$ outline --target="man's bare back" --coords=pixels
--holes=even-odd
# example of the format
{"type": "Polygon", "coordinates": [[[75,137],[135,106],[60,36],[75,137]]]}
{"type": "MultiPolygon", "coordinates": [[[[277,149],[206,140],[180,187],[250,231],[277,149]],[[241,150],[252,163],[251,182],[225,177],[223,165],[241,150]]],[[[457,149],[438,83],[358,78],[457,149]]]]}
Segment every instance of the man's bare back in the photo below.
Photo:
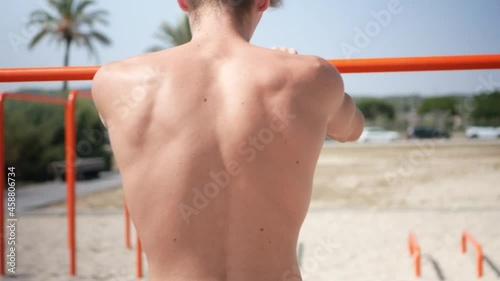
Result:
{"type": "Polygon", "coordinates": [[[123,180],[123,187],[131,216],[142,242],[148,261],[151,280],[239,280],[301,280],[299,275],[290,274],[297,267],[296,248],[298,234],[309,205],[314,170],[325,136],[329,135],[341,141],[355,140],[363,127],[357,112],[349,97],[343,94],[342,81],[337,71],[325,61],[315,57],[299,56],[253,46],[243,41],[194,41],[182,46],[104,66],[94,78],[93,94],[96,105],[109,131],[112,146],[123,180]]]}

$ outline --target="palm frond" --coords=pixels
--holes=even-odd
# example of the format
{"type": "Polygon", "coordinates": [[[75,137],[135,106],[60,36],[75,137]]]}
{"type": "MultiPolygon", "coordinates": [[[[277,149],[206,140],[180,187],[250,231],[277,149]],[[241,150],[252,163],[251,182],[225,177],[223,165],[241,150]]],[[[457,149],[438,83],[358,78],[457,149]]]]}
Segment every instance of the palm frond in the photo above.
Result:
{"type": "Polygon", "coordinates": [[[57,23],[57,19],[52,15],[45,11],[41,10],[37,10],[33,12],[30,15],[29,21],[27,23],[28,26],[39,24],[44,25],[57,23]]]}
{"type": "Polygon", "coordinates": [[[48,2],[49,6],[53,8],[53,9],[57,11],[57,12],[60,16],[64,16],[64,1],[67,1],[65,0],[48,0],[48,2]]]}
{"type": "Polygon", "coordinates": [[[164,47],[157,45],[151,47],[146,51],[149,52],[156,52],[160,51],[164,49],[164,47]]]}
{"type": "Polygon", "coordinates": [[[91,31],[89,34],[90,38],[94,38],[102,44],[105,45],[109,45],[111,44],[111,40],[105,35],[104,34],[97,31],[91,31]]]}
{"type": "Polygon", "coordinates": [[[89,25],[93,25],[97,23],[99,23],[103,25],[108,25],[109,23],[105,16],[109,15],[108,11],[102,10],[98,10],[87,14],[82,14],[78,17],[77,21],[81,23],[84,23],[89,25]]]}
{"type": "Polygon", "coordinates": [[[191,41],[192,37],[192,33],[191,29],[190,20],[188,16],[186,15],[185,14],[184,19],[182,25],[181,25],[183,29],[184,35],[185,33],[186,38],[189,38],[189,41],[187,42],[191,41]]]}
{"type": "Polygon", "coordinates": [[[89,56],[89,58],[95,57],[98,64],[100,60],[98,54],[94,45],[92,42],[93,37],[92,37],[91,33],[80,33],[75,35],[75,41],[78,47],[79,46],[85,46],[88,52],[89,56]]]}
{"type": "Polygon", "coordinates": [[[90,5],[94,4],[95,2],[92,0],[84,0],[80,2],[79,2],[75,10],[75,15],[77,16],[83,14],[83,11],[90,5]]]}
{"type": "Polygon", "coordinates": [[[165,22],[160,26],[160,32],[156,33],[155,36],[158,40],[163,41],[166,45],[171,46],[177,46],[182,45],[191,41],[192,35],[190,25],[189,18],[186,14],[183,18],[181,18],[175,26],[165,22]]]}
{"type": "Polygon", "coordinates": [[[66,18],[74,18],[73,7],[74,1],[72,0],[62,0],[62,1],[64,4],[64,12],[63,16],[66,18]]]}
{"type": "Polygon", "coordinates": [[[55,17],[51,14],[48,12],[44,10],[35,10],[30,14],[30,18],[37,18],[51,20],[55,20],[55,17]]]}
{"type": "Polygon", "coordinates": [[[84,44],[87,48],[91,57],[92,56],[94,55],[97,56],[97,53],[93,44],[90,36],[84,36],[83,38],[83,42],[84,44]]]}
{"type": "Polygon", "coordinates": [[[39,43],[46,35],[50,33],[50,30],[44,29],[43,29],[40,31],[34,36],[29,45],[29,49],[31,49],[39,43]]]}
{"type": "Polygon", "coordinates": [[[190,41],[191,39],[188,34],[184,31],[185,28],[181,25],[177,26],[173,26],[166,24],[163,27],[163,31],[165,35],[165,39],[167,39],[172,45],[176,46],[184,44],[190,41]]]}

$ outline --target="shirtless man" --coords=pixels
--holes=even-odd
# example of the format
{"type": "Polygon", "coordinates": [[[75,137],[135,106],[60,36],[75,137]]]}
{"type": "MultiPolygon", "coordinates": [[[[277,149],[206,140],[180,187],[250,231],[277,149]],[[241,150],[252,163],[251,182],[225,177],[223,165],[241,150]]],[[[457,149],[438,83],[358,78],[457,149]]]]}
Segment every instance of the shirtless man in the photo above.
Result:
{"type": "Polygon", "coordinates": [[[103,121],[107,125],[116,160],[122,175],[124,192],[131,216],[142,242],[149,266],[150,281],[256,281],[301,280],[300,273],[293,270],[297,268],[296,248],[299,231],[309,206],[314,170],[326,135],[341,142],[357,140],[365,123],[362,115],[348,95],[344,94],[343,82],[337,70],[325,60],[311,56],[304,56],[253,46],[249,42],[263,14],[269,7],[279,6],[280,0],[178,0],[179,6],[190,15],[193,37],[191,42],[182,46],[121,61],[102,67],[94,79],[93,98],[103,121]]]}

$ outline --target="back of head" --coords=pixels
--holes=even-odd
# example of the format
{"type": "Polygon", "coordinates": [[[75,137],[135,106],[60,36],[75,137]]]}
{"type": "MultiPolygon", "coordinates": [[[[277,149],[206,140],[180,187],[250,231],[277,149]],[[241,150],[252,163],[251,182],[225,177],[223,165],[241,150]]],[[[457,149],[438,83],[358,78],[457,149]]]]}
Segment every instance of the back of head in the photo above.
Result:
{"type": "MultiPolygon", "coordinates": [[[[187,0],[192,9],[193,12],[197,12],[201,9],[209,7],[214,8],[227,8],[232,10],[237,17],[241,17],[250,12],[251,8],[255,5],[255,2],[260,0],[187,0]]],[[[278,7],[283,4],[283,0],[270,0],[270,7],[278,7]]]]}

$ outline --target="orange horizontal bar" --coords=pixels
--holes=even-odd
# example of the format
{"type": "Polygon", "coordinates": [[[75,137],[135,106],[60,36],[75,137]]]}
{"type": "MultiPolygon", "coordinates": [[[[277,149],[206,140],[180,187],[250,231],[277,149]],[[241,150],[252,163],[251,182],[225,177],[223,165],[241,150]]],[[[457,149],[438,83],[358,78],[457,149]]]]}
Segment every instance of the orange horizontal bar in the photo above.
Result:
{"type": "Polygon", "coordinates": [[[360,73],[383,72],[401,72],[424,71],[437,71],[462,70],[500,69],[500,54],[494,54],[492,55],[480,55],[458,56],[413,57],[389,58],[354,59],[350,60],[330,60],[330,62],[338,68],[341,73],[360,73]]]}
{"type": "Polygon", "coordinates": [[[28,101],[45,103],[54,104],[65,105],[66,103],[66,99],[62,98],[54,97],[43,95],[38,95],[23,93],[5,93],[5,98],[12,100],[17,100],[28,101]]]}
{"type": "MultiPolygon", "coordinates": [[[[384,72],[436,71],[461,70],[500,69],[500,54],[493,54],[491,55],[442,56],[426,57],[377,58],[359,59],[328,60],[329,62],[336,66],[341,73],[361,73],[384,72]]],[[[6,68],[0,69],[0,82],[23,82],[46,81],[61,81],[92,80],[100,66],[94,66],[92,67],[62,67],[40,68],[6,68]]]]}
{"type": "Polygon", "coordinates": [[[0,82],[24,82],[47,81],[77,81],[92,80],[95,74],[100,67],[98,66],[91,67],[58,67],[36,68],[0,68],[0,82]]]}

